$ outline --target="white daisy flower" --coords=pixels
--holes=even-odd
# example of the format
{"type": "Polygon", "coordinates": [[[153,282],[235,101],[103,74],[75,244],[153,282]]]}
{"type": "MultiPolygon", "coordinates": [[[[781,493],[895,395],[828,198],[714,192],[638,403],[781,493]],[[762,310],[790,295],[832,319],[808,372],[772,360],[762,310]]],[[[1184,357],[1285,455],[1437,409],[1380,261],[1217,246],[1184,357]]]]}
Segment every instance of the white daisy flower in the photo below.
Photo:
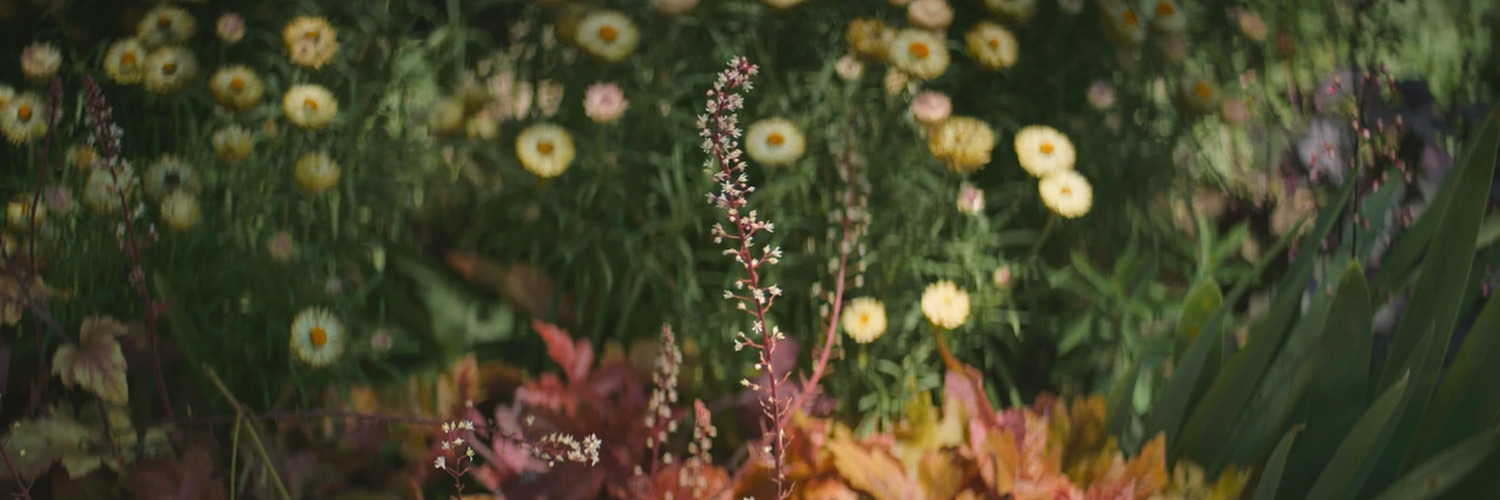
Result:
{"type": "Polygon", "coordinates": [[[300,312],[292,322],[290,344],[292,354],[301,361],[313,367],[323,367],[331,364],[340,357],[347,341],[346,334],[343,326],[335,315],[326,309],[318,307],[311,307],[300,312]]]}
{"type": "Polygon", "coordinates": [[[47,132],[49,109],[46,103],[36,93],[28,91],[9,99],[0,110],[0,129],[10,142],[18,145],[30,143],[45,137],[47,132]]]}
{"type": "Polygon", "coordinates": [[[118,177],[107,168],[100,168],[94,169],[86,180],[82,198],[85,206],[96,213],[105,215],[119,213],[121,209],[120,193],[123,191],[128,198],[133,194],[139,183],[129,165],[120,165],[116,167],[119,171],[118,177]]]}
{"type": "Polygon", "coordinates": [[[752,160],[767,166],[776,165],[789,165],[805,154],[806,138],[802,131],[791,121],[780,117],[774,117],[761,120],[751,125],[745,133],[743,148],[752,160]]]}

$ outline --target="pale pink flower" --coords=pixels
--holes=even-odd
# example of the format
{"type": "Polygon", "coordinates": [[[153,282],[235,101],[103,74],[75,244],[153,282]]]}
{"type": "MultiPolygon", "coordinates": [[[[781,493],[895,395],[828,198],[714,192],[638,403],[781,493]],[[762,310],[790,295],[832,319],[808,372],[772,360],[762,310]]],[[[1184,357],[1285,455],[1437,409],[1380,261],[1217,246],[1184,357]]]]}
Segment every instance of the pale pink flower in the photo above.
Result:
{"type": "Polygon", "coordinates": [[[1159,46],[1163,58],[1169,62],[1179,64],[1186,60],[1188,49],[1188,44],[1185,36],[1181,33],[1173,33],[1163,37],[1159,46]]]}
{"type": "Polygon", "coordinates": [[[538,83],[536,98],[537,107],[544,117],[551,117],[556,114],[560,107],[564,97],[564,88],[562,84],[554,82],[550,80],[544,80],[538,83]]]}
{"type": "Polygon", "coordinates": [[[928,30],[941,30],[947,27],[952,23],[955,13],[945,0],[914,0],[907,7],[909,21],[914,25],[928,30]]]}
{"type": "Polygon", "coordinates": [[[1087,92],[1087,100],[1090,105],[1098,110],[1105,110],[1113,107],[1115,103],[1115,93],[1113,87],[1107,82],[1100,80],[1093,83],[1089,88],[1087,92]]]}
{"type": "Polygon", "coordinates": [[[1246,11],[1240,11],[1238,18],[1238,22],[1239,28],[1242,34],[1249,39],[1256,42],[1261,42],[1266,38],[1267,32],[1267,28],[1261,16],[1257,13],[1246,11]]]}
{"type": "Polygon", "coordinates": [[[692,10],[699,2],[699,0],[652,0],[651,4],[659,13],[670,16],[682,15],[692,10]]]}
{"type": "Polygon", "coordinates": [[[586,89],[584,101],[584,110],[586,115],[595,122],[601,124],[612,124],[618,121],[628,108],[629,102],[625,98],[621,89],[614,83],[596,83],[586,89]]]}
{"type": "Polygon", "coordinates": [[[371,338],[371,347],[374,352],[385,352],[390,350],[393,344],[393,339],[390,333],[383,328],[380,328],[375,331],[371,338]]]}
{"type": "Polygon", "coordinates": [[[978,216],[982,214],[985,207],[984,193],[969,182],[964,182],[960,187],[956,202],[959,211],[965,215],[978,216]]]}
{"type": "Polygon", "coordinates": [[[1237,98],[1223,99],[1220,104],[1220,114],[1225,123],[1231,125],[1236,126],[1244,124],[1248,118],[1248,110],[1243,100],[1237,98]]]}
{"type": "Polygon", "coordinates": [[[997,288],[1004,289],[1008,288],[1012,279],[1012,270],[1009,265],[1002,265],[994,271],[992,278],[993,283],[997,288]]]}
{"type": "Polygon", "coordinates": [[[291,259],[295,249],[295,245],[291,234],[286,231],[278,231],[272,235],[268,243],[268,247],[269,253],[273,260],[283,262],[291,259]]]}
{"type": "Polygon", "coordinates": [[[864,68],[863,63],[851,55],[845,55],[837,61],[835,68],[836,73],[844,80],[849,81],[859,79],[862,75],[864,68]]]}
{"type": "Polygon", "coordinates": [[[921,93],[914,98],[911,105],[911,114],[916,121],[925,125],[934,126],[948,118],[952,111],[951,99],[943,93],[929,90],[921,93]]]}
{"type": "Polygon", "coordinates": [[[62,54],[56,46],[50,43],[38,42],[28,46],[21,52],[21,61],[22,71],[27,80],[39,86],[50,82],[59,69],[61,64],[62,54]]]}
{"type": "Polygon", "coordinates": [[[234,44],[240,41],[244,35],[244,24],[243,19],[238,13],[227,13],[220,16],[216,24],[216,32],[218,37],[224,42],[230,44],[234,44]]]}

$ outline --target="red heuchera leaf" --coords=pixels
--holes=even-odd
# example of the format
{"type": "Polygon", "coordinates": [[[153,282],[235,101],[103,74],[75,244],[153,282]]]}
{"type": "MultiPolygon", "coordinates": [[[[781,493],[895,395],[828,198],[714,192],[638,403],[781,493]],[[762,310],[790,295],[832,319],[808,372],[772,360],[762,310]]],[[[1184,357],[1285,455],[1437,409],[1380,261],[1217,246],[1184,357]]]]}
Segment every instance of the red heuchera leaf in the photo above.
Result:
{"type": "Polygon", "coordinates": [[[576,412],[577,399],[570,387],[566,387],[556,375],[549,373],[541,375],[536,381],[529,382],[516,390],[515,395],[516,401],[531,407],[538,407],[570,415],[576,412]]]}
{"type": "Polygon", "coordinates": [[[125,375],[127,366],[122,349],[116,337],[127,334],[128,330],[125,325],[110,317],[91,316],[83,320],[78,343],[60,346],[54,355],[52,373],[59,376],[64,385],[70,388],[77,386],[96,394],[106,402],[117,405],[128,405],[128,388],[125,375]]]}
{"type": "Polygon", "coordinates": [[[552,359],[562,367],[570,383],[576,384],[582,382],[587,378],[594,359],[593,350],[586,340],[580,340],[574,343],[568,333],[553,324],[544,322],[538,319],[533,319],[532,326],[542,337],[548,347],[548,352],[552,359]]]}

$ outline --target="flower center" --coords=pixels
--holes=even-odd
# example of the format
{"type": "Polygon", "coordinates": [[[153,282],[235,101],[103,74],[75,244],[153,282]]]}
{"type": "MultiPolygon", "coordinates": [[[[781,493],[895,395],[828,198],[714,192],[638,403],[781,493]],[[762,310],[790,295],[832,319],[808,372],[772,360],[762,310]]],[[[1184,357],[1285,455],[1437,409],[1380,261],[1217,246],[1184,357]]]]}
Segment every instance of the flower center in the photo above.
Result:
{"type": "Polygon", "coordinates": [[[930,54],[930,49],[926,43],[922,42],[912,42],[908,48],[911,55],[920,59],[926,59],[930,54]]]}
{"type": "Polygon", "coordinates": [[[767,143],[773,146],[780,146],[785,142],[785,138],[781,133],[770,133],[766,139],[767,143]]]}
{"type": "Polygon", "coordinates": [[[170,76],[175,74],[177,70],[177,65],[173,62],[167,62],[162,66],[162,70],[163,74],[170,76]]]}
{"type": "Polygon", "coordinates": [[[611,26],[601,26],[598,30],[598,36],[606,42],[614,42],[619,33],[617,29],[611,26]]]}
{"type": "Polygon", "coordinates": [[[1134,26],[1138,26],[1139,21],[1136,16],[1132,10],[1126,10],[1123,15],[1123,21],[1126,25],[1134,27],[1134,26]]]}
{"type": "Polygon", "coordinates": [[[1163,2],[1158,2],[1155,9],[1156,13],[1159,17],[1168,17],[1175,14],[1175,7],[1172,3],[1163,1],[1163,2]]]}
{"type": "Polygon", "coordinates": [[[1061,195],[1066,196],[1072,196],[1073,192],[1072,188],[1068,186],[1063,186],[1059,191],[1061,195]]]}
{"type": "Polygon", "coordinates": [[[182,176],[180,172],[173,171],[168,173],[164,176],[164,185],[170,190],[180,187],[182,183],[182,176]]]}
{"type": "Polygon", "coordinates": [[[988,40],[988,44],[991,49],[998,49],[1001,44],[999,38],[991,38],[988,40]]]}
{"type": "Polygon", "coordinates": [[[238,91],[243,89],[245,85],[245,82],[243,78],[235,75],[232,79],[230,83],[230,87],[234,90],[238,91]]]}
{"type": "Polygon", "coordinates": [[[137,55],[133,52],[127,52],[121,56],[120,60],[121,64],[127,66],[135,64],[137,60],[137,55]]]}
{"type": "Polygon", "coordinates": [[[310,30],[305,33],[303,38],[306,40],[315,42],[320,40],[321,37],[319,32],[315,30],[310,30]]]}
{"type": "Polygon", "coordinates": [[[1205,99],[1209,99],[1212,94],[1212,90],[1206,83],[1202,82],[1197,82],[1194,87],[1194,91],[1200,98],[1205,99]]]}
{"type": "Polygon", "coordinates": [[[18,108],[17,115],[18,119],[22,121],[28,121],[31,117],[33,112],[32,107],[28,104],[21,104],[18,108]]]}
{"type": "Polygon", "coordinates": [[[325,329],[320,326],[316,326],[310,329],[309,335],[311,344],[315,347],[323,347],[328,342],[328,335],[325,329]]]}
{"type": "Polygon", "coordinates": [[[319,107],[317,101],[310,97],[304,99],[303,107],[311,111],[317,111],[319,107]]]}
{"type": "Polygon", "coordinates": [[[866,325],[869,323],[870,319],[868,314],[861,314],[858,318],[858,323],[861,325],[866,325]]]}
{"type": "Polygon", "coordinates": [[[1056,148],[1050,143],[1044,143],[1039,146],[1039,151],[1044,154],[1051,154],[1056,148]]]}
{"type": "Polygon", "coordinates": [[[172,21],[168,15],[160,15],[157,20],[156,24],[158,28],[163,30],[171,28],[172,21]]]}
{"type": "Polygon", "coordinates": [[[553,144],[549,141],[539,141],[537,145],[537,151],[542,154],[547,155],[551,154],[555,148],[553,144]]]}

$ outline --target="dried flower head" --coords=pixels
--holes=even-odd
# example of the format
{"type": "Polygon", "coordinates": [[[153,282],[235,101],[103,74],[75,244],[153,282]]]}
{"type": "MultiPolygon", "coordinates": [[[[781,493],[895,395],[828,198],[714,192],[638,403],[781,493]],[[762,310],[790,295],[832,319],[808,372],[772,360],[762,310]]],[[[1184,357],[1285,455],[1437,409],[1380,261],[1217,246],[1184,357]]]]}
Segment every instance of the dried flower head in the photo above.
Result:
{"type": "Polygon", "coordinates": [[[236,164],[244,160],[253,152],[254,144],[253,136],[249,130],[239,125],[230,125],[215,132],[211,141],[217,156],[224,161],[231,164],[236,164]]]}
{"type": "Polygon", "coordinates": [[[909,22],[916,27],[928,30],[939,31],[948,27],[954,19],[954,11],[948,4],[946,0],[914,0],[907,5],[907,14],[909,22]]]}
{"type": "Polygon", "coordinates": [[[22,72],[25,78],[30,82],[36,85],[44,85],[52,80],[60,68],[62,59],[62,53],[54,44],[43,42],[38,42],[27,46],[22,52],[20,57],[22,72]]]}
{"type": "Polygon", "coordinates": [[[1026,126],[1018,131],[1014,141],[1014,147],[1021,167],[1034,177],[1040,178],[1055,172],[1072,169],[1076,160],[1076,152],[1073,145],[1067,136],[1050,127],[1039,125],[1026,126]]]}
{"type": "Polygon", "coordinates": [[[892,66],[917,79],[930,80],[942,75],[950,65],[950,56],[944,40],[939,34],[930,31],[915,29],[905,29],[898,32],[891,40],[886,52],[892,66]]]}
{"type": "Polygon", "coordinates": [[[338,115],[338,102],[327,88],[313,84],[299,84],[291,87],[284,95],[282,105],[284,113],[290,122],[297,126],[308,129],[320,129],[325,127],[338,115]]]}
{"type": "Polygon", "coordinates": [[[988,69],[998,71],[1012,66],[1017,62],[1019,53],[1018,42],[1014,34],[1000,24],[989,21],[980,21],[965,36],[966,48],[969,55],[982,66],[988,69]]]}
{"type": "Polygon", "coordinates": [[[939,125],[949,117],[952,111],[952,103],[950,98],[942,92],[928,90],[920,93],[913,99],[910,108],[913,119],[919,123],[930,127],[939,125]]]}
{"type": "Polygon", "coordinates": [[[970,307],[968,293],[958,288],[952,281],[944,280],[928,285],[925,289],[920,301],[921,310],[926,318],[934,325],[938,327],[951,330],[963,325],[967,319],[970,307]]]}
{"type": "Polygon", "coordinates": [[[153,8],[142,17],[137,26],[136,38],[148,48],[152,49],[163,46],[185,44],[192,36],[196,28],[196,23],[193,17],[184,9],[167,3],[162,3],[153,8]]]}
{"type": "Polygon", "coordinates": [[[773,117],[758,121],[750,126],[744,137],[744,149],[751,159],[766,165],[790,165],[805,154],[806,139],[801,130],[790,120],[780,117],[773,117]]]}
{"type": "Polygon", "coordinates": [[[295,166],[294,177],[297,184],[305,193],[311,196],[316,196],[335,186],[340,178],[341,170],[338,164],[324,152],[311,152],[303,155],[297,162],[295,166]]]}
{"type": "Polygon", "coordinates": [[[103,64],[106,74],[117,83],[124,85],[132,85],[144,81],[147,69],[146,65],[147,53],[145,46],[133,37],[114,42],[107,50],[103,64]]]}
{"type": "Polygon", "coordinates": [[[183,46],[161,46],[153,50],[147,58],[144,82],[147,89],[155,94],[171,94],[182,90],[191,85],[198,75],[199,65],[195,55],[183,46]]]}
{"type": "Polygon", "coordinates": [[[177,191],[166,196],[162,201],[159,208],[161,217],[166,226],[175,231],[187,231],[196,225],[200,218],[200,208],[197,196],[189,192],[177,191]]]}
{"type": "Polygon", "coordinates": [[[236,44],[244,37],[244,22],[242,17],[236,13],[225,13],[219,17],[216,23],[216,33],[219,39],[227,44],[236,44]]]}
{"type": "Polygon", "coordinates": [[[841,323],[846,334],[854,341],[861,344],[867,344],[881,337],[887,329],[887,319],[884,304],[877,299],[866,297],[861,297],[851,300],[841,314],[841,323]]]}
{"type": "Polygon", "coordinates": [[[966,174],[983,169],[990,161],[993,148],[995,144],[995,135],[988,124],[975,118],[958,116],[950,118],[937,127],[928,139],[929,149],[935,158],[943,162],[950,171],[961,174],[966,174]]]}
{"type": "Polygon", "coordinates": [[[588,54],[607,63],[617,63],[622,61],[634,51],[640,40],[639,30],[633,21],[620,12],[608,10],[599,10],[586,15],[578,22],[575,43],[588,54]]]}
{"type": "Polygon", "coordinates": [[[1040,179],[1038,189],[1044,205],[1053,212],[1068,219],[1080,217],[1090,210],[1092,202],[1092,188],[1088,181],[1081,175],[1071,170],[1063,170],[1050,173],[1040,179]]]}
{"type": "Polygon", "coordinates": [[[264,84],[258,75],[248,67],[243,65],[233,65],[218,69],[210,79],[210,91],[215,101],[220,105],[233,110],[242,111],[253,107],[259,103],[264,95],[264,84]]]}
{"type": "Polygon", "coordinates": [[[169,194],[180,191],[196,194],[201,191],[201,184],[196,169],[175,155],[165,154],[147,168],[143,185],[145,193],[150,200],[159,201],[169,194]]]}
{"type": "Polygon", "coordinates": [[[291,63],[310,69],[317,70],[332,61],[339,51],[339,44],[337,40],[337,31],[323,17],[300,16],[293,19],[284,26],[282,34],[285,49],[291,63]]]}
{"type": "Polygon", "coordinates": [[[517,137],[515,142],[516,154],[523,168],[540,178],[556,178],[568,169],[576,155],[576,150],[571,134],[560,126],[552,124],[537,124],[524,129],[517,137]]]}

